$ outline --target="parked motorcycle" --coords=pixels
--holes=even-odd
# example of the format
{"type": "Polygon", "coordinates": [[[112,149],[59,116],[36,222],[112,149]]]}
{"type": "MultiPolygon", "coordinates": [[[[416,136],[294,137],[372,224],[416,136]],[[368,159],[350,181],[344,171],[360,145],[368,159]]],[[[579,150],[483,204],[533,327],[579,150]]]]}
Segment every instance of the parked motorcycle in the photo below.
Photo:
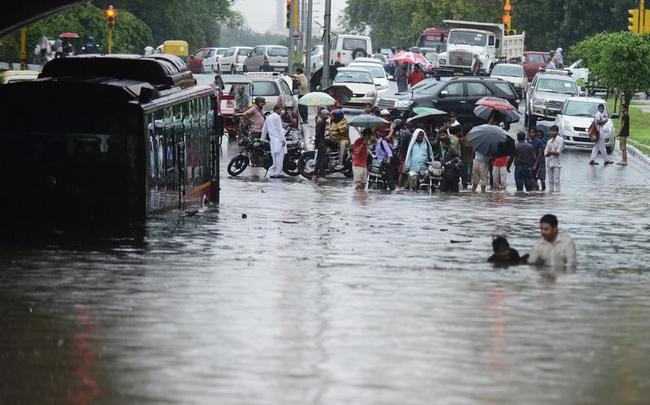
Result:
{"type": "MultiPolygon", "coordinates": [[[[227,172],[232,176],[237,176],[243,172],[249,165],[252,167],[262,167],[267,170],[273,165],[269,142],[248,136],[239,140],[240,152],[232,158],[227,167],[227,172]]],[[[284,156],[283,167],[284,172],[291,176],[296,176],[300,174],[298,167],[298,162],[302,154],[303,147],[302,134],[298,129],[287,127],[285,130],[285,136],[287,151],[284,156]]]]}
{"type": "MultiPolygon", "coordinates": [[[[347,156],[340,169],[336,169],[339,164],[339,143],[329,139],[326,142],[325,154],[326,152],[325,165],[326,174],[341,173],[348,178],[353,177],[351,151],[348,146],[347,156]]],[[[301,175],[306,178],[311,180],[315,172],[316,155],[316,151],[307,151],[309,152],[304,152],[298,161],[298,169],[301,175]]]]}

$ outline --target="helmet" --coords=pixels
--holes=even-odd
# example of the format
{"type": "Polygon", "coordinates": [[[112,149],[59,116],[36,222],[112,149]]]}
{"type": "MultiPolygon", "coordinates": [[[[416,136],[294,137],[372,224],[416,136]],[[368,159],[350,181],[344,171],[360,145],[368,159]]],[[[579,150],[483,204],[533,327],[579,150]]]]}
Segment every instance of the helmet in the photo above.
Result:
{"type": "Polygon", "coordinates": [[[403,120],[398,118],[393,121],[394,127],[396,129],[401,129],[403,125],[403,120]]]}
{"type": "Polygon", "coordinates": [[[340,120],[344,115],[343,110],[339,109],[336,109],[330,112],[331,116],[336,120],[340,120]]]}
{"type": "Polygon", "coordinates": [[[380,111],[380,115],[382,116],[386,115],[390,115],[390,111],[387,109],[383,109],[380,111]]]}
{"type": "Polygon", "coordinates": [[[265,103],[265,98],[263,97],[257,96],[256,98],[255,96],[254,103],[256,103],[257,105],[258,102],[265,103]]]}

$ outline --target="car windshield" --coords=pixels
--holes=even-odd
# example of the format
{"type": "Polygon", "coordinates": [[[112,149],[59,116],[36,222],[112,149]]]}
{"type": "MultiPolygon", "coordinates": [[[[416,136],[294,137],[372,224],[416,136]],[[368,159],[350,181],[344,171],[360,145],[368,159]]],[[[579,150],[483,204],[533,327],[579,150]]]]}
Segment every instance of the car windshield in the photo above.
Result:
{"type": "MultiPolygon", "coordinates": [[[[365,69],[369,71],[373,78],[384,78],[386,77],[385,72],[382,66],[378,65],[377,66],[369,65],[354,65],[357,67],[365,69]]],[[[350,64],[353,65],[355,64],[350,64]]]]}
{"type": "Polygon", "coordinates": [[[373,84],[374,82],[369,72],[361,71],[339,71],[334,79],[334,83],[360,83],[373,84]]]}
{"type": "MultiPolygon", "coordinates": [[[[576,100],[569,100],[565,106],[564,114],[569,116],[592,117],[594,116],[600,103],[596,102],[588,102],[576,100]]],[[[603,101],[602,104],[606,104],[603,101]]]]}
{"type": "Polygon", "coordinates": [[[363,49],[361,50],[366,50],[366,40],[362,38],[344,38],[342,42],[342,49],[345,50],[354,50],[358,48],[363,49]]]}
{"type": "Polygon", "coordinates": [[[258,81],[253,83],[253,96],[264,96],[279,95],[279,92],[278,92],[274,82],[270,81],[258,81]]]}
{"type": "Polygon", "coordinates": [[[486,45],[487,41],[487,34],[471,31],[467,31],[455,30],[450,33],[448,39],[448,43],[456,45],[460,44],[476,46],[482,46],[486,45]]]}
{"type": "Polygon", "coordinates": [[[493,76],[499,76],[516,77],[520,78],[523,77],[522,66],[513,65],[496,65],[493,70],[491,74],[493,76]]]}
{"type": "Polygon", "coordinates": [[[539,91],[552,93],[571,94],[578,94],[579,92],[576,83],[572,81],[568,80],[564,80],[552,78],[540,78],[536,90],[539,91]]]}
{"type": "Polygon", "coordinates": [[[288,55],[288,48],[280,47],[272,47],[267,50],[268,56],[279,57],[287,57],[288,55]]]}

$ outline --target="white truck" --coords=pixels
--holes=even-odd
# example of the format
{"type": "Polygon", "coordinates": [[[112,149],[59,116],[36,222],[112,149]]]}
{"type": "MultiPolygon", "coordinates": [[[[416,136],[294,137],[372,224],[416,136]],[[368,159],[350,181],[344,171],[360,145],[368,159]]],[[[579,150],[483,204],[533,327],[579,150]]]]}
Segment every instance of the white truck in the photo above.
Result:
{"type": "Polygon", "coordinates": [[[471,74],[474,55],[478,55],[481,63],[480,74],[489,74],[496,63],[500,61],[508,61],[523,57],[525,33],[514,35],[504,35],[504,24],[451,20],[444,20],[445,25],[450,28],[448,36],[446,52],[439,54],[439,63],[438,74],[449,74],[454,75],[471,74]]]}

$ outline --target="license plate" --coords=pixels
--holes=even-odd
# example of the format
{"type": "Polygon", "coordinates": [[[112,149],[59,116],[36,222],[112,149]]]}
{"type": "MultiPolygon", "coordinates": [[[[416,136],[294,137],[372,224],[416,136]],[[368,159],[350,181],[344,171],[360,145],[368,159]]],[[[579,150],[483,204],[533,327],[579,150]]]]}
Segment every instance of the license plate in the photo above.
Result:
{"type": "Polygon", "coordinates": [[[282,67],[275,67],[274,70],[277,71],[283,71],[286,69],[282,67]]]}

